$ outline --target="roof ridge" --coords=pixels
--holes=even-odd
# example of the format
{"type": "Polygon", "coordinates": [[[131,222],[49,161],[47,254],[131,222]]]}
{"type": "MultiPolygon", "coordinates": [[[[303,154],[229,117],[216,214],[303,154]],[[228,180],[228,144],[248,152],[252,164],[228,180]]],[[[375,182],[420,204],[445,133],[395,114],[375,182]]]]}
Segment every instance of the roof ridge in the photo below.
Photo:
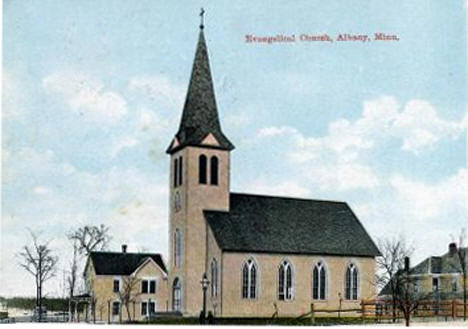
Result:
{"type": "Polygon", "coordinates": [[[297,197],[278,195],[257,194],[256,194],[241,192],[230,192],[230,195],[238,195],[249,196],[267,198],[278,198],[291,200],[306,201],[326,202],[333,203],[347,204],[347,202],[345,201],[334,200],[320,199],[313,199],[309,198],[297,197]]]}
{"type": "Polygon", "coordinates": [[[92,254],[118,254],[125,255],[123,254],[132,255],[142,255],[142,256],[146,255],[148,256],[153,255],[162,256],[162,254],[160,253],[148,253],[142,252],[144,253],[134,252],[128,252],[122,253],[124,252],[110,251],[93,251],[89,253],[92,254]]]}

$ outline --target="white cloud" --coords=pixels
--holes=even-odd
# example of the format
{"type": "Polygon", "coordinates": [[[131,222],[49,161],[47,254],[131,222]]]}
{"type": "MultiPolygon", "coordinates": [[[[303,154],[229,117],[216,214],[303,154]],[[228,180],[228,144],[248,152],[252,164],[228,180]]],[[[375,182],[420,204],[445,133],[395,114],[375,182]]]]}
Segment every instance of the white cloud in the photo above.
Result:
{"type": "Polygon", "coordinates": [[[146,132],[155,135],[166,135],[173,132],[172,130],[175,122],[176,118],[175,116],[165,116],[164,118],[153,111],[147,108],[142,108],[139,113],[138,118],[138,130],[142,132],[146,132]]]}
{"type": "Polygon", "coordinates": [[[386,148],[386,144],[393,139],[401,140],[401,150],[416,155],[435,148],[442,139],[458,137],[462,131],[460,123],[441,119],[432,105],[426,101],[418,100],[409,101],[402,109],[394,97],[384,96],[376,99],[364,102],[361,117],[354,121],[339,119],[330,123],[326,135],[319,137],[306,136],[293,127],[285,126],[278,126],[264,127],[257,132],[257,139],[275,138],[289,143],[286,151],[287,155],[292,162],[301,166],[301,171],[311,182],[316,188],[324,190],[330,189],[345,190],[363,188],[370,189],[378,187],[382,181],[368,162],[369,155],[377,146],[386,148]]]}
{"type": "Polygon", "coordinates": [[[263,194],[270,195],[285,196],[302,197],[306,197],[310,195],[310,191],[306,188],[302,186],[294,181],[284,181],[277,184],[269,182],[265,179],[258,179],[248,184],[245,188],[249,193],[263,194]]]}
{"type": "Polygon", "coordinates": [[[393,124],[392,131],[395,136],[400,137],[403,141],[402,149],[417,154],[425,150],[434,148],[439,141],[443,138],[456,138],[462,131],[461,123],[444,120],[439,117],[435,108],[429,102],[422,100],[411,100],[405,106],[402,112],[396,118],[393,124]]]}
{"type": "Polygon", "coordinates": [[[272,127],[268,127],[262,128],[258,131],[257,136],[259,138],[269,137],[280,136],[297,134],[297,130],[294,128],[286,126],[277,127],[275,126],[270,126],[272,127]]]}
{"type": "Polygon", "coordinates": [[[63,96],[71,110],[77,113],[81,113],[86,120],[102,123],[112,124],[121,120],[127,113],[127,103],[119,93],[111,91],[106,91],[102,83],[85,74],[78,72],[69,72],[57,72],[48,76],[43,79],[43,85],[46,90],[53,93],[57,93],[63,96]]]}
{"type": "Polygon", "coordinates": [[[155,76],[140,76],[132,78],[129,83],[129,89],[132,91],[138,91],[143,93],[160,106],[165,108],[178,109],[182,108],[185,93],[185,89],[177,85],[172,83],[169,79],[164,76],[155,76]]]}
{"type": "Polygon", "coordinates": [[[315,189],[326,190],[343,190],[363,188],[373,188],[379,185],[379,180],[371,167],[367,165],[359,158],[360,150],[372,148],[372,144],[353,132],[349,127],[350,123],[345,120],[340,120],[330,125],[328,135],[319,138],[307,137],[302,134],[295,129],[290,127],[268,127],[260,130],[257,135],[258,138],[262,138],[275,136],[279,138],[286,138],[292,140],[292,145],[287,153],[287,155],[294,165],[299,165],[300,167],[295,166],[301,174],[303,178],[307,178],[315,189]]]}
{"type": "Polygon", "coordinates": [[[224,120],[227,126],[232,126],[237,127],[242,126],[247,124],[251,121],[250,120],[248,116],[245,112],[237,112],[239,113],[232,114],[228,114],[224,120]]]}
{"type": "Polygon", "coordinates": [[[111,158],[115,158],[123,149],[127,148],[131,148],[138,145],[140,143],[136,138],[129,136],[125,136],[115,143],[110,152],[111,158]]]}
{"type": "Polygon", "coordinates": [[[37,186],[33,188],[33,191],[34,193],[39,195],[48,193],[49,191],[49,189],[47,187],[43,186],[37,186]]]}
{"type": "Polygon", "coordinates": [[[21,88],[18,81],[11,73],[4,69],[2,73],[2,119],[13,119],[21,117],[24,112],[24,108],[21,95],[21,88]]]}
{"type": "Polygon", "coordinates": [[[448,215],[452,216],[452,220],[464,221],[465,226],[467,222],[466,214],[468,213],[468,169],[460,169],[456,174],[438,183],[432,184],[416,181],[410,178],[399,175],[394,175],[390,180],[390,185],[396,190],[398,198],[398,204],[404,208],[409,216],[420,221],[435,220],[433,219],[444,218],[448,215]]]}

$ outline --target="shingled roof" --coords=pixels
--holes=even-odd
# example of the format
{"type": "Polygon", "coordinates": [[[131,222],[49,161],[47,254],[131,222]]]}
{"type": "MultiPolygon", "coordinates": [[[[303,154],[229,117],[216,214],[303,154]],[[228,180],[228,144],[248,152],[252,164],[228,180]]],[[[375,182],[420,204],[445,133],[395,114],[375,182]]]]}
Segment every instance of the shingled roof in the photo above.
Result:
{"type": "Polygon", "coordinates": [[[90,255],[90,259],[97,275],[130,275],[149,258],[153,259],[160,268],[166,273],[168,272],[160,254],[147,253],[109,252],[92,252],[90,255]]]}
{"type": "MultiPolygon", "coordinates": [[[[440,256],[431,256],[427,258],[417,265],[411,269],[411,274],[431,274],[454,273],[461,273],[461,268],[458,253],[452,253],[448,252],[440,256]]],[[[467,254],[468,248],[462,248],[467,254]]]]}
{"type": "Polygon", "coordinates": [[[204,211],[205,217],[209,226],[213,232],[215,239],[222,250],[236,252],[249,252],[272,253],[362,256],[374,257],[380,255],[380,252],[358,219],[347,204],[342,202],[314,200],[230,193],[230,211],[204,211]]]}
{"type": "Polygon", "coordinates": [[[218,114],[207,49],[203,30],[201,28],[198,42],[189,85],[179,129],[176,135],[178,145],[174,147],[174,139],[170,144],[166,152],[172,153],[186,146],[201,146],[202,142],[210,133],[215,137],[219,144],[215,146],[209,145],[215,148],[230,150],[234,149],[234,146],[222,132],[218,114]]]}

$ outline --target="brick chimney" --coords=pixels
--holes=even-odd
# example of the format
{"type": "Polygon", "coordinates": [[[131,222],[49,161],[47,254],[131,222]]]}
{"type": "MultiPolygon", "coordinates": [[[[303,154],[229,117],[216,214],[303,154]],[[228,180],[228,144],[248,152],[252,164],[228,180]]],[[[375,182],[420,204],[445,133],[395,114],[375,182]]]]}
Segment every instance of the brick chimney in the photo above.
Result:
{"type": "Polygon", "coordinates": [[[127,251],[127,245],[126,244],[122,244],[121,247],[122,253],[124,253],[124,255],[127,251]]]}
{"type": "Polygon", "coordinates": [[[454,255],[457,251],[457,244],[454,242],[453,242],[449,244],[449,253],[450,255],[454,255]]]}

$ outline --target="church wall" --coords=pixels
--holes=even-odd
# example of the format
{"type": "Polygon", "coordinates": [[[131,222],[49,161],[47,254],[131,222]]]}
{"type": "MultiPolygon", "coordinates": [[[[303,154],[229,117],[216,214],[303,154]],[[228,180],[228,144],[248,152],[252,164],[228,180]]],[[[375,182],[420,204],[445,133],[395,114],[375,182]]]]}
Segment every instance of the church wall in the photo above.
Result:
{"type": "MultiPolygon", "coordinates": [[[[375,298],[376,293],[374,284],[375,266],[375,258],[365,257],[314,256],[298,255],[264,254],[253,254],[224,252],[223,256],[222,303],[222,317],[271,317],[275,311],[274,303],[276,303],[279,317],[297,316],[309,312],[311,303],[314,303],[315,310],[324,309],[338,309],[340,296],[344,299],[345,279],[345,269],[352,260],[358,268],[360,282],[358,296],[358,300],[352,301],[342,300],[342,309],[359,308],[361,299],[368,299],[375,298]],[[258,278],[259,282],[257,299],[242,299],[242,265],[250,256],[256,261],[259,270],[258,278]],[[280,301],[277,296],[278,292],[278,269],[281,262],[286,259],[293,264],[295,281],[295,291],[294,298],[289,301],[280,301]],[[327,293],[327,299],[323,301],[312,300],[312,268],[319,260],[326,263],[327,269],[328,282],[327,293]]],[[[322,312],[321,316],[328,316],[322,312]]]]}
{"type": "Polygon", "coordinates": [[[207,244],[207,263],[206,272],[210,281],[210,286],[213,282],[213,278],[211,275],[211,262],[214,258],[217,262],[218,266],[218,292],[217,296],[212,297],[211,292],[211,285],[207,292],[207,310],[212,312],[214,316],[220,316],[222,311],[222,288],[223,254],[216,241],[213,234],[212,230],[208,227],[207,244]]]}

